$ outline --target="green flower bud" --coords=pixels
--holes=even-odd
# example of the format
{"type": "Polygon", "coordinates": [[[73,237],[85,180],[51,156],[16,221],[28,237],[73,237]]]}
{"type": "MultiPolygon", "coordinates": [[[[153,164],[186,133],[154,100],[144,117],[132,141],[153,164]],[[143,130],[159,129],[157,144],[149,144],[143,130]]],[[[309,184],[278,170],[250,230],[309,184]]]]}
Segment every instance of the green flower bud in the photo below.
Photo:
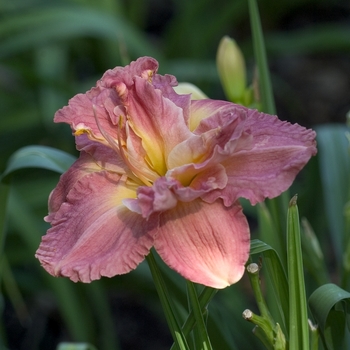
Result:
{"type": "Polygon", "coordinates": [[[220,41],[217,53],[216,62],[219,75],[225,94],[229,101],[237,103],[241,103],[245,93],[246,85],[246,68],[244,58],[242,53],[235,41],[227,36],[225,36],[220,41]]]}

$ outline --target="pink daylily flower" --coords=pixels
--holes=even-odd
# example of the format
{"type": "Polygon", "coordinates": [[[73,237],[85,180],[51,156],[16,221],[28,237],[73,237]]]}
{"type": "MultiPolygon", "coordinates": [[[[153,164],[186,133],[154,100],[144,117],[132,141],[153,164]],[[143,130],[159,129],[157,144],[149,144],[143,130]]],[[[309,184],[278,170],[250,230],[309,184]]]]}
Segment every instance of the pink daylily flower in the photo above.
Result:
{"type": "Polygon", "coordinates": [[[279,195],[291,185],[296,175],[316,152],[315,132],[280,120],[275,117],[228,102],[207,99],[192,101],[190,95],[180,95],[173,91],[178,82],[172,75],[157,75],[158,62],[152,58],[143,57],[127,66],[107,71],[97,85],[85,94],[78,94],[70,100],[68,105],[57,112],[53,121],[69,123],[73,131],[80,157],[62,177],[49,197],[49,214],[45,219],[52,226],[43,238],[36,255],[45,269],[54,276],[65,276],[74,281],[90,282],[104,276],[110,277],[128,272],[138,267],[153,246],[167,265],[189,280],[216,288],[223,288],[236,282],[242,277],[250,246],[250,231],[238,199],[244,197],[254,204],[279,195]]]}

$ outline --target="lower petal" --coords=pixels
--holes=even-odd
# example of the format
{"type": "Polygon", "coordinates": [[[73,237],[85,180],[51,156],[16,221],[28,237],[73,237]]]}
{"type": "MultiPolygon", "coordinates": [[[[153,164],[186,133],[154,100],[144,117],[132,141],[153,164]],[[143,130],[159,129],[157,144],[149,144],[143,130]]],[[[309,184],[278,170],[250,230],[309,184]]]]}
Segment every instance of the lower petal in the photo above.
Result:
{"type": "Polygon", "coordinates": [[[45,269],[54,276],[65,276],[74,281],[90,282],[104,276],[111,277],[118,274],[126,273],[135,268],[144,258],[153,244],[153,238],[150,233],[158,223],[157,217],[153,216],[147,221],[137,214],[129,211],[122,203],[123,198],[137,195],[134,189],[127,185],[118,175],[105,172],[89,174],[77,181],[51,222],[52,227],[43,238],[36,255],[45,269]]]}
{"type": "Polygon", "coordinates": [[[238,202],[229,208],[224,207],[221,201],[208,204],[198,199],[189,203],[179,202],[175,208],[160,214],[160,227],[154,245],[158,253],[167,264],[188,280],[215,288],[224,288],[236,282],[242,277],[249,254],[250,244],[249,226],[238,202]]]}

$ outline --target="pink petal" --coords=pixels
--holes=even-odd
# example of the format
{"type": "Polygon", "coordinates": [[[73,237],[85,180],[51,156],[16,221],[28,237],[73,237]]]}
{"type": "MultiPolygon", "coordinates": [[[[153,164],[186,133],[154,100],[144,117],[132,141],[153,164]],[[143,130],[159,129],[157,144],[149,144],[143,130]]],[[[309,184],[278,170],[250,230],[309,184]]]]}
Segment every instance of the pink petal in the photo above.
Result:
{"type": "Polygon", "coordinates": [[[143,57],[125,67],[117,67],[112,70],[108,70],[97,83],[96,86],[84,94],[78,94],[71,99],[68,105],[56,112],[54,122],[64,122],[70,124],[74,132],[78,131],[78,135],[84,132],[88,133],[90,138],[107,144],[96,122],[95,113],[104,132],[117,141],[117,131],[116,124],[118,124],[120,114],[125,118],[125,113],[123,95],[120,90],[121,85],[128,89],[132,87],[136,76],[144,76],[147,72],[151,75],[155,74],[158,67],[158,63],[155,59],[147,57],[143,57]]]}
{"type": "Polygon", "coordinates": [[[304,167],[311,157],[317,153],[315,138],[315,132],[295,124],[293,125],[287,122],[282,122],[274,116],[269,115],[255,111],[249,109],[249,116],[246,121],[245,130],[252,134],[254,147],[250,149],[243,149],[235,153],[228,159],[221,163],[225,166],[228,177],[228,183],[225,189],[221,191],[216,190],[204,196],[203,199],[209,202],[213,202],[218,198],[223,198],[226,206],[229,206],[240,197],[247,198],[253,205],[264,200],[266,198],[274,198],[289,188],[300,170],[304,167]]]}
{"type": "Polygon", "coordinates": [[[88,153],[99,168],[99,170],[105,170],[117,173],[121,175],[126,174],[131,175],[131,173],[124,161],[119,154],[115,152],[112,148],[101,143],[90,140],[86,134],[81,135],[76,137],[76,144],[79,151],[88,153]]]}
{"type": "Polygon", "coordinates": [[[224,288],[238,281],[244,273],[244,266],[249,256],[250,242],[249,226],[238,202],[229,208],[224,207],[220,200],[208,205],[199,199],[189,203],[179,203],[175,208],[160,215],[160,226],[155,241],[155,248],[164,261],[173,269],[191,281],[215,288],[224,288]]]}
{"type": "Polygon", "coordinates": [[[178,182],[174,180],[161,177],[154,183],[152,187],[142,186],[137,189],[137,199],[126,199],[122,202],[131,210],[142,215],[143,217],[148,219],[150,215],[154,213],[163,211],[168,210],[176,206],[177,202],[176,196],[173,190],[173,187],[178,186],[178,182]]]}
{"type": "Polygon", "coordinates": [[[128,184],[118,175],[105,172],[94,173],[85,176],[77,181],[51,222],[52,227],[43,238],[36,255],[45,269],[54,276],[65,276],[74,281],[90,282],[104,276],[111,277],[118,274],[126,273],[135,268],[144,259],[153,243],[152,230],[158,225],[158,218],[153,216],[146,222],[141,216],[130,211],[122,204],[122,200],[136,195],[135,188],[128,184]]]}
{"type": "Polygon", "coordinates": [[[130,210],[140,214],[147,219],[154,213],[164,212],[175,207],[178,201],[186,202],[190,202],[217,188],[222,189],[227,185],[227,176],[223,165],[217,164],[201,171],[201,172],[193,176],[189,186],[182,186],[180,182],[172,178],[162,177],[158,178],[152,186],[142,186],[137,189],[137,199],[128,198],[122,201],[130,210]]]}
{"type": "Polygon", "coordinates": [[[122,81],[129,89],[134,83],[134,77],[138,76],[139,77],[143,76],[145,72],[149,72],[150,76],[154,75],[158,68],[158,62],[154,58],[148,57],[142,57],[124,67],[117,67],[113,69],[106,71],[101,80],[97,81],[97,86],[101,88],[116,88],[114,87],[122,81]]]}
{"type": "Polygon", "coordinates": [[[231,103],[220,103],[223,101],[200,100],[203,110],[206,105],[213,114],[202,120],[192,136],[175,146],[169,155],[168,160],[169,169],[173,169],[169,172],[179,173],[178,167],[185,165],[187,166],[192,163],[195,168],[199,169],[211,164],[217,164],[238,150],[244,148],[252,148],[252,139],[249,134],[244,132],[245,121],[247,117],[247,111],[239,108],[235,105],[231,103]]]}
{"type": "Polygon", "coordinates": [[[133,130],[142,140],[142,145],[146,152],[148,161],[152,167],[157,171],[160,176],[164,175],[166,171],[166,160],[170,152],[174,146],[188,138],[191,134],[186,124],[184,117],[183,110],[170,100],[162,95],[161,90],[155,89],[147,80],[136,77],[134,88],[128,92],[127,112],[130,117],[130,125],[133,130]]]}
{"type": "Polygon", "coordinates": [[[176,93],[174,87],[178,85],[178,83],[175,77],[171,75],[162,75],[156,74],[152,80],[152,84],[154,88],[162,91],[163,96],[167,98],[173,102],[179,107],[183,110],[183,114],[186,125],[188,125],[189,117],[189,113],[191,101],[191,94],[180,94],[176,93]]]}
{"type": "Polygon", "coordinates": [[[84,152],[81,152],[79,157],[68,170],[68,171],[61,175],[60,179],[55,189],[51,193],[49,199],[49,214],[44,220],[50,222],[53,218],[65,200],[69,192],[79,180],[88,174],[101,170],[98,166],[94,161],[91,156],[84,152]]]}
{"type": "MultiPolygon", "coordinates": [[[[236,107],[240,106],[226,101],[206,99],[200,100],[191,100],[189,126],[190,130],[196,133],[196,129],[198,128],[202,121],[206,119],[210,120],[211,117],[223,114],[227,116],[229,112],[233,118],[237,118],[235,111],[236,107]]],[[[198,133],[202,133],[209,130],[220,126],[220,122],[215,125],[212,125],[205,130],[203,129],[198,133]]]]}
{"type": "Polygon", "coordinates": [[[94,88],[85,94],[78,94],[69,100],[69,105],[64,107],[56,112],[54,119],[55,122],[64,122],[69,124],[74,132],[77,132],[77,136],[84,132],[88,134],[90,138],[103,143],[108,144],[96,123],[95,113],[103,130],[113,138],[117,140],[117,130],[116,126],[117,120],[112,120],[104,105],[107,99],[108,103],[112,97],[114,101],[112,105],[117,105],[121,103],[120,100],[115,91],[110,92],[106,90],[102,91],[98,88],[94,88]]]}

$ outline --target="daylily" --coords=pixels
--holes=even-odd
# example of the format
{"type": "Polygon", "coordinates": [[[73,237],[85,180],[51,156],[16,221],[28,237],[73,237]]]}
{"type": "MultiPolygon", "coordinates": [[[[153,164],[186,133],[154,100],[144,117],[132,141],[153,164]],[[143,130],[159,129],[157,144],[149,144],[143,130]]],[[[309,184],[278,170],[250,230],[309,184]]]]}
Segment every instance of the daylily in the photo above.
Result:
{"type": "Polygon", "coordinates": [[[80,157],[62,177],[49,197],[49,215],[45,218],[52,226],[43,238],[36,255],[45,269],[54,276],[65,276],[74,281],[90,282],[104,276],[110,277],[128,272],[137,267],[153,246],[167,265],[189,280],[216,288],[223,288],[236,282],[242,277],[250,246],[249,227],[238,200],[242,196],[253,204],[277,196],[291,185],[296,175],[316,152],[314,131],[282,121],[275,117],[228,102],[205,99],[191,101],[191,95],[178,95],[172,88],[178,84],[174,76],[157,74],[158,64],[153,58],[143,57],[127,66],[107,71],[92,89],[85,94],[78,94],[70,100],[68,105],[57,112],[53,121],[69,123],[73,131],[80,157]]]}

